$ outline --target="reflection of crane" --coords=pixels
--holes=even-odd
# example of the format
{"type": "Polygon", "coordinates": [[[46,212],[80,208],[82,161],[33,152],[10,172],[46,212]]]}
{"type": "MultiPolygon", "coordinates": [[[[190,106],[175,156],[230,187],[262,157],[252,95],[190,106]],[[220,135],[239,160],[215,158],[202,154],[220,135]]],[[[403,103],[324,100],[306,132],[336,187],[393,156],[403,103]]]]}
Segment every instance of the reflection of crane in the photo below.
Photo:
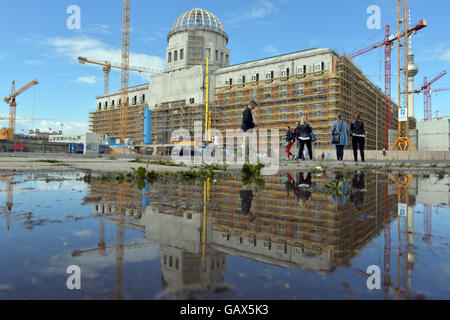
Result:
{"type": "MultiPolygon", "coordinates": [[[[104,76],[104,95],[107,95],[109,92],[109,76],[112,68],[122,69],[120,65],[116,64],[106,61],[101,62],[101,61],[90,60],[86,58],[82,57],[78,57],[78,61],[82,64],[88,63],[103,66],[104,76]]],[[[130,71],[140,72],[138,73],[158,74],[162,72],[161,70],[151,69],[141,67],[137,67],[131,66],[129,68],[130,71]]]]}
{"type": "Polygon", "coordinates": [[[419,90],[415,90],[412,92],[417,93],[423,93],[424,95],[424,120],[427,121],[432,120],[432,112],[431,97],[431,93],[434,91],[444,91],[449,89],[440,89],[432,90],[431,88],[431,84],[432,84],[447,74],[447,73],[448,72],[444,71],[441,73],[428,83],[427,78],[428,77],[424,77],[424,84],[419,90]]]}
{"type": "Polygon", "coordinates": [[[4,179],[6,183],[6,203],[7,223],[7,230],[10,230],[10,215],[12,210],[13,204],[13,182],[14,176],[12,175],[0,175],[0,179],[4,179]]]}
{"type": "Polygon", "coordinates": [[[387,294],[391,285],[390,268],[391,241],[391,199],[389,195],[389,190],[388,183],[386,183],[384,193],[385,194],[384,201],[384,256],[383,279],[383,291],[387,294]]]}
{"type": "Polygon", "coordinates": [[[9,104],[10,108],[9,121],[9,127],[6,129],[2,129],[0,133],[0,140],[4,136],[9,140],[13,140],[14,136],[15,129],[16,113],[16,98],[21,94],[38,83],[39,82],[35,79],[16,91],[15,88],[15,82],[13,79],[12,86],[11,95],[8,97],[4,97],[4,101],[9,104]]]}
{"type": "MultiPolygon", "coordinates": [[[[402,250],[403,247],[401,233],[401,216],[399,215],[397,219],[398,235],[398,245],[397,268],[397,280],[396,291],[397,297],[408,297],[408,293],[405,289],[411,289],[412,270],[415,262],[414,243],[414,228],[413,230],[414,222],[413,220],[414,216],[414,210],[408,210],[405,212],[406,220],[406,230],[405,230],[407,246],[407,252],[403,253],[402,250]],[[404,258],[404,290],[402,290],[400,280],[401,282],[401,259],[404,258]]],[[[413,175],[404,175],[397,177],[392,176],[393,180],[397,183],[398,193],[398,205],[403,204],[409,205],[409,186],[413,179],[413,175]]]]}
{"type": "Polygon", "coordinates": [[[432,206],[430,205],[424,205],[424,226],[425,236],[424,241],[428,243],[429,243],[431,236],[432,230],[432,226],[431,222],[432,218],[432,206]]]}

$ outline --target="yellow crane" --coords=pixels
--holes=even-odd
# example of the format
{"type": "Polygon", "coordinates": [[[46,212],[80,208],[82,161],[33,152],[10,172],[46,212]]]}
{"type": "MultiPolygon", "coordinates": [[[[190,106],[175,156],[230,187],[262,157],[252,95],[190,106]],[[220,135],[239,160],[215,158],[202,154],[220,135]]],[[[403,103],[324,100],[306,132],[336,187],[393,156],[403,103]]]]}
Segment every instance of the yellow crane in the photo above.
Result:
{"type": "MultiPolygon", "coordinates": [[[[83,57],[78,57],[78,59],[79,63],[83,64],[90,63],[88,64],[93,64],[101,66],[103,66],[104,76],[104,95],[107,95],[109,92],[109,80],[110,76],[109,76],[112,69],[113,68],[122,69],[121,65],[115,64],[108,61],[97,61],[83,57]]],[[[141,73],[155,74],[159,74],[163,72],[160,70],[141,67],[130,66],[128,70],[141,73]]]]}
{"type": "Polygon", "coordinates": [[[130,44],[131,22],[131,0],[123,0],[123,7],[122,30],[122,52],[121,75],[121,95],[120,118],[120,126],[119,130],[121,139],[124,144],[126,144],[126,134],[128,110],[128,99],[129,77],[129,67],[130,44]]]}
{"type": "Polygon", "coordinates": [[[33,80],[18,90],[15,90],[15,82],[13,79],[12,84],[11,95],[8,97],[4,97],[4,101],[9,104],[10,108],[9,119],[9,124],[8,128],[0,129],[0,139],[13,140],[14,138],[15,127],[16,117],[16,98],[21,94],[35,85],[39,83],[35,78],[33,80]]]}

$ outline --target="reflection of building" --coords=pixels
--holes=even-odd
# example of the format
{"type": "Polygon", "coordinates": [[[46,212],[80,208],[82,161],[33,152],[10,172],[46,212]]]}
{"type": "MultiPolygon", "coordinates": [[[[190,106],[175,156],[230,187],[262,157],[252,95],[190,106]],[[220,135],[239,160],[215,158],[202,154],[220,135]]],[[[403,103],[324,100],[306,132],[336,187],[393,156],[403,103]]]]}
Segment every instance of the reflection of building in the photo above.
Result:
{"type": "Polygon", "coordinates": [[[226,267],[226,255],[219,251],[211,249],[209,246],[204,255],[204,262],[202,261],[203,255],[202,247],[203,223],[202,215],[198,212],[185,211],[183,215],[174,214],[159,211],[149,206],[141,221],[145,228],[147,237],[155,241],[160,245],[162,252],[161,266],[163,273],[163,285],[166,290],[171,291],[177,291],[185,289],[194,289],[199,287],[214,288],[223,284],[223,273],[226,267]]]}
{"type": "MultiPolygon", "coordinates": [[[[306,207],[302,208],[294,196],[287,198],[284,190],[285,186],[280,183],[278,176],[270,179],[266,187],[257,193],[254,200],[257,219],[250,223],[247,217],[240,214],[239,197],[239,190],[242,184],[238,181],[229,181],[223,184],[214,184],[211,201],[215,204],[211,246],[216,249],[234,255],[244,256],[262,262],[292,268],[304,268],[323,273],[332,272],[335,266],[350,264],[351,259],[362,247],[373,239],[382,229],[383,210],[381,210],[384,197],[381,189],[377,191],[374,182],[367,181],[364,201],[357,208],[349,201],[338,209],[333,204],[328,194],[313,192],[310,200],[306,202],[306,207]]],[[[322,184],[327,182],[322,178],[315,178],[315,183],[322,184]]]]}
{"type": "Polygon", "coordinates": [[[115,183],[92,183],[93,195],[101,195],[103,200],[96,207],[96,213],[112,213],[108,220],[118,224],[119,219],[114,219],[116,203],[121,202],[126,208],[136,210],[141,213],[131,218],[128,210],[126,226],[145,232],[146,236],[161,247],[162,286],[170,293],[183,292],[188,290],[216,288],[224,285],[223,275],[227,266],[226,255],[231,255],[248,258],[258,262],[294,269],[307,269],[323,274],[332,273],[336,267],[350,265],[353,258],[369,243],[384,233],[384,244],[383,277],[387,294],[408,297],[407,281],[411,279],[415,261],[414,242],[414,230],[411,226],[413,217],[408,209],[402,217],[398,203],[404,203],[414,207],[416,190],[421,188],[416,179],[403,176],[395,177],[395,183],[388,183],[388,177],[383,175],[347,175],[343,177],[348,183],[348,193],[341,196],[338,207],[329,194],[323,192],[323,186],[331,181],[326,177],[312,174],[311,196],[302,204],[293,192],[287,198],[285,183],[278,177],[266,178],[266,186],[254,190],[249,212],[256,211],[256,220],[249,219],[242,207],[242,181],[233,179],[211,183],[198,181],[185,184],[173,182],[153,182],[148,198],[146,210],[142,205],[142,193],[139,189],[129,186],[119,190],[115,183]]]}

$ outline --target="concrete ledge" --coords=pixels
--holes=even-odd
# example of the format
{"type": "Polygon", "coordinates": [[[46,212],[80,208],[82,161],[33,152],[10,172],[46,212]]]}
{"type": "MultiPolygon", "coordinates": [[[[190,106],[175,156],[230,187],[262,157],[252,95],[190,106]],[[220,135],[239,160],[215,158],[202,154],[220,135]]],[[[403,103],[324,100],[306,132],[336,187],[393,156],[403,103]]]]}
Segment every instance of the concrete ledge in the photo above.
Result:
{"type": "MultiPolygon", "coordinates": [[[[373,160],[400,161],[450,161],[450,151],[386,151],[386,156],[383,155],[383,151],[373,150],[365,150],[365,156],[366,160],[373,160]]],[[[314,158],[318,160],[324,151],[326,159],[337,159],[335,149],[322,150],[316,149],[318,150],[314,150],[314,158]],[[331,157],[328,157],[328,153],[331,153],[331,157]]],[[[344,160],[353,160],[353,150],[347,150],[347,148],[344,152],[344,160]]],[[[360,155],[358,150],[358,158],[360,161],[360,155]]]]}

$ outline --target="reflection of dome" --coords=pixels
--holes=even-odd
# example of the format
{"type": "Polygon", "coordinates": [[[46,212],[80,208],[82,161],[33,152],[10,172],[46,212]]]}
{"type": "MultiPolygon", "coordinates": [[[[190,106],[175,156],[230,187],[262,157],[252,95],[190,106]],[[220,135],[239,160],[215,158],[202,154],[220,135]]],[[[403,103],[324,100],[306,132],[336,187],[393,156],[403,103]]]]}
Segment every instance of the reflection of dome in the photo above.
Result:
{"type": "Polygon", "coordinates": [[[228,41],[228,36],[224,30],[223,26],[219,19],[213,14],[203,9],[195,8],[184,13],[175,21],[169,34],[168,38],[175,33],[182,31],[193,29],[208,30],[216,32],[223,35],[228,41]]]}

